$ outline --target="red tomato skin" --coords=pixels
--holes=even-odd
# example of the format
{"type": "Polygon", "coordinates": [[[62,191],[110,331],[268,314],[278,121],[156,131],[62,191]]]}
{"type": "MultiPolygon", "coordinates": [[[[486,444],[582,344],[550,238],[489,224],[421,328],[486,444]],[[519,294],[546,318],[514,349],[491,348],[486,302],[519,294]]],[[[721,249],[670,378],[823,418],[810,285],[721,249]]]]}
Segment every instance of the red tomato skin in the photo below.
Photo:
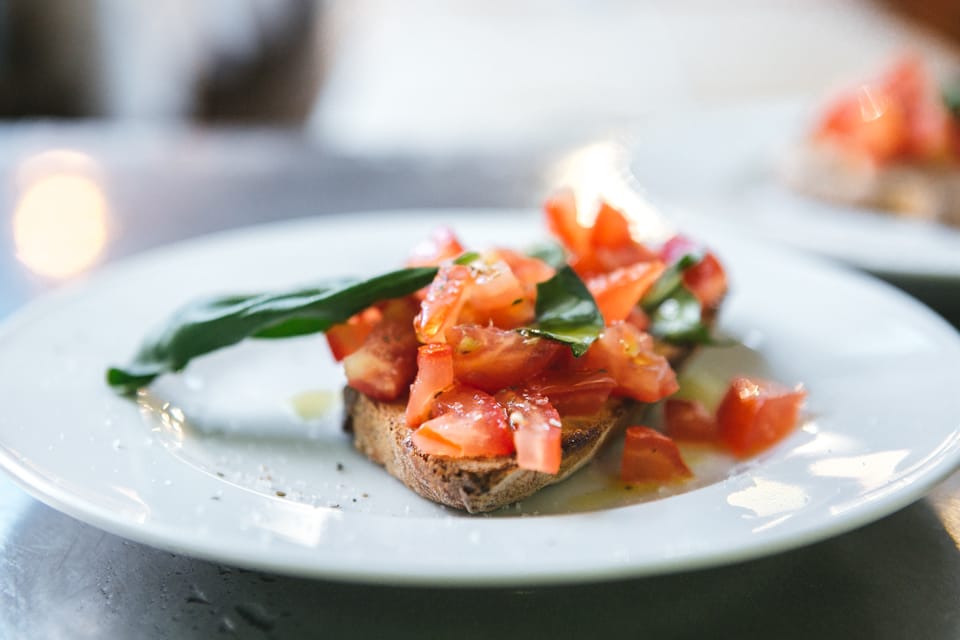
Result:
{"type": "Polygon", "coordinates": [[[567,250],[575,255],[581,255],[587,253],[590,247],[590,229],[579,224],[576,200],[573,190],[563,189],[556,192],[548,198],[544,205],[548,228],[567,250]]]}
{"type": "Polygon", "coordinates": [[[511,455],[514,451],[513,433],[508,423],[505,409],[491,396],[485,392],[462,385],[456,385],[436,398],[431,413],[431,419],[424,422],[411,435],[411,441],[421,452],[458,458],[475,457],[493,457],[511,455]]]}
{"type": "Polygon", "coordinates": [[[768,449],[788,435],[797,425],[801,406],[807,394],[801,389],[791,389],[780,384],[756,378],[738,377],[733,380],[716,413],[720,439],[735,456],[748,457],[768,449]]]}
{"type": "Polygon", "coordinates": [[[377,400],[392,401],[406,393],[416,374],[417,338],[412,329],[412,321],[417,309],[416,302],[410,299],[390,300],[384,307],[382,320],[373,328],[361,347],[343,360],[344,371],[349,385],[364,394],[377,400]]]}
{"type": "Polygon", "coordinates": [[[665,431],[667,435],[675,440],[695,442],[717,442],[719,435],[716,417],[712,415],[697,401],[668,398],[664,404],[664,415],[665,431]]]}
{"type": "Polygon", "coordinates": [[[479,261],[470,266],[473,268],[474,281],[470,289],[469,297],[459,316],[459,322],[484,325],[491,323],[500,328],[509,329],[526,325],[535,318],[535,289],[531,292],[520,281],[505,261],[495,258],[491,261],[479,261]]]}
{"type": "Polygon", "coordinates": [[[555,275],[555,269],[543,261],[509,249],[496,249],[495,252],[503,261],[507,263],[514,274],[525,286],[532,287],[535,293],[535,285],[548,280],[555,275]]]}
{"type": "Polygon", "coordinates": [[[453,231],[447,226],[435,228],[428,238],[416,245],[407,262],[407,267],[437,266],[445,260],[456,258],[464,252],[464,248],[453,231]]]}
{"type": "Polygon", "coordinates": [[[635,263],[627,267],[622,267],[609,272],[589,278],[587,285],[599,308],[606,324],[624,320],[628,317],[644,295],[664,271],[664,263],[657,261],[635,263]]]}
{"type": "Polygon", "coordinates": [[[503,388],[521,385],[544,369],[564,346],[554,341],[535,337],[526,337],[516,331],[505,330],[490,326],[458,325],[447,331],[447,341],[453,348],[453,366],[456,379],[464,384],[490,392],[495,392],[503,388]]]}
{"type": "Polygon", "coordinates": [[[417,372],[416,377],[411,387],[405,415],[405,420],[408,427],[416,427],[428,418],[436,398],[439,394],[453,386],[454,382],[454,375],[452,355],[452,349],[449,345],[437,343],[419,346],[417,356],[417,372]]]}
{"type": "Polygon", "coordinates": [[[650,428],[642,426],[631,426],[626,429],[623,456],[621,461],[620,478],[625,482],[632,483],[655,482],[662,483],[692,478],[693,474],[682,458],[674,440],[650,428]]]}
{"type": "Polygon", "coordinates": [[[684,270],[682,278],[684,283],[705,308],[717,307],[728,290],[728,283],[724,268],[713,253],[707,252],[699,262],[684,270]]]}
{"type": "Polygon", "coordinates": [[[675,374],[665,357],[655,353],[652,338],[629,323],[620,322],[609,325],[581,359],[583,368],[607,370],[618,384],[613,394],[626,396],[642,402],[656,402],[676,392],[679,388],[675,374]]]}
{"type": "Polygon", "coordinates": [[[593,247],[600,247],[617,248],[631,245],[635,243],[629,229],[629,222],[622,212],[605,202],[601,202],[592,229],[590,240],[593,247]]]}
{"type": "Polygon", "coordinates": [[[382,316],[380,310],[375,307],[371,307],[353,316],[346,322],[332,326],[324,333],[332,355],[338,363],[346,357],[360,348],[373,328],[380,320],[382,316]]]}
{"type": "Polygon", "coordinates": [[[592,416],[600,411],[617,385],[615,380],[606,371],[596,370],[580,370],[565,368],[547,370],[529,382],[530,390],[547,396],[561,416],[592,416]]]}
{"type": "Polygon", "coordinates": [[[528,389],[514,390],[506,389],[499,392],[496,396],[497,401],[505,408],[510,426],[514,429],[514,441],[518,468],[552,474],[556,474],[560,469],[562,457],[562,425],[560,415],[550,403],[546,396],[528,389]]]}
{"type": "Polygon", "coordinates": [[[413,323],[417,336],[421,343],[444,342],[446,330],[457,324],[461,310],[466,302],[474,282],[473,274],[469,267],[463,265],[447,264],[440,267],[437,275],[428,287],[419,311],[413,323]]]}
{"type": "Polygon", "coordinates": [[[920,57],[916,55],[905,55],[878,78],[855,91],[850,91],[836,99],[826,110],[814,135],[815,139],[832,141],[844,148],[863,155],[880,165],[896,161],[942,162],[951,158],[951,117],[944,104],[920,57]]]}

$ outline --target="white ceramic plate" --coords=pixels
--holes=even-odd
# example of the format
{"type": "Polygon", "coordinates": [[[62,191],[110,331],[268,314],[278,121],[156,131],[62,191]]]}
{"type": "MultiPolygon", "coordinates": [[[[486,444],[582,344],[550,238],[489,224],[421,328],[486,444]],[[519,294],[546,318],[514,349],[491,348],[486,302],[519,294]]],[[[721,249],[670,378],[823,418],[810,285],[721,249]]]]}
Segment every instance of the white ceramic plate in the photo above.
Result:
{"type": "Polygon", "coordinates": [[[642,575],[731,562],[803,545],[852,528],[906,505],[955,468],[960,454],[960,396],[956,392],[960,346],[956,332],[911,299],[868,278],[711,231],[707,235],[728,262],[734,289],[721,321],[721,330],[746,346],[708,351],[691,366],[697,381],[708,388],[735,373],[766,374],[786,383],[803,382],[809,390],[808,421],[785,441],[759,457],[737,464],[716,456],[699,456],[694,465],[701,478],[681,493],[637,494],[642,502],[612,509],[597,467],[528,502],[492,516],[468,516],[424,501],[353,451],[333,411],[306,421],[292,409],[291,396],[328,405],[342,380],[320,337],[239,346],[197,361],[183,375],[164,377],[139,404],[113,395],[102,381],[105,366],[125,361],[148,328],[182,302],[201,294],[285,286],[333,275],[374,273],[400,264],[410,246],[441,220],[456,227],[469,245],[520,244],[540,235],[535,212],[424,212],[410,211],[280,224],[195,240],[113,266],[84,284],[31,305],[6,324],[0,336],[0,462],[33,496],[83,521],[140,542],[226,563],[307,576],[396,583],[444,584],[543,583],[642,575]]]}
{"type": "Polygon", "coordinates": [[[629,170],[639,187],[655,198],[662,196],[680,225],[695,225],[703,217],[718,218],[730,226],[746,229],[770,239],[812,252],[876,273],[960,281],[960,230],[933,223],[900,218],[876,211],[833,204],[791,191],[779,178],[776,167],[790,145],[803,138],[817,107],[810,101],[769,103],[689,111],[661,116],[634,129],[629,139],[629,170]]]}

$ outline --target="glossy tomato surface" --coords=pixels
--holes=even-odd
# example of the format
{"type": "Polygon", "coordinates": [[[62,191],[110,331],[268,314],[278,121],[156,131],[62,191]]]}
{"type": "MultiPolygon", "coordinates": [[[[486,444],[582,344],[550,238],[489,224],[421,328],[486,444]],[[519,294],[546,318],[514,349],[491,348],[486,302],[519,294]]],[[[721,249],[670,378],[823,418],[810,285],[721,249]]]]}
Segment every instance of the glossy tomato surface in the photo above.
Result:
{"type": "Polygon", "coordinates": [[[798,422],[801,407],[806,395],[803,390],[789,388],[778,383],[756,378],[739,377],[734,379],[717,410],[717,418],[720,437],[724,444],[737,456],[746,457],[763,451],[781,440],[795,428],[798,422]]]}
{"type": "Polygon", "coordinates": [[[693,474],[684,461],[674,441],[668,437],[653,429],[641,426],[631,426],[626,429],[624,448],[621,464],[620,476],[623,481],[632,483],[655,482],[666,482],[690,478],[693,474]]]}

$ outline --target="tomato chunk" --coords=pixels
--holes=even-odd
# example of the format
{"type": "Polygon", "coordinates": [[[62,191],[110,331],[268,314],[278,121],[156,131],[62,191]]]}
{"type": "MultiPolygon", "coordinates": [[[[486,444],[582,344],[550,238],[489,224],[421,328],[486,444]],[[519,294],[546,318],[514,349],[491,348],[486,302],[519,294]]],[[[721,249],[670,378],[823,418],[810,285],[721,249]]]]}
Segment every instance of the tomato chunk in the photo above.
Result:
{"type": "Polygon", "coordinates": [[[353,316],[346,322],[332,326],[324,333],[334,359],[338,362],[343,360],[347,356],[356,351],[361,347],[369,334],[382,317],[380,310],[375,307],[371,307],[353,316]]]}
{"type": "Polygon", "coordinates": [[[452,355],[452,349],[449,345],[435,343],[419,347],[417,357],[417,372],[415,380],[411,386],[410,395],[406,409],[405,419],[408,427],[416,427],[429,417],[435,398],[454,384],[454,373],[452,355]]]}
{"type": "Polygon", "coordinates": [[[792,389],[777,383],[756,378],[738,377],[733,380],[717,411],[717,420],[721,441],[737,456],[746,457],[767,449],[789,434],[797,425],[800,408],[807,394],[801,388],[792,389]]]}
{"type": "Polygon", "coordinates": [[[496,399],[506,410],[509,424],[515,430],[513,435],[517,461],[519,468],[555,474],[559,471],[562,457],[562,425],[560,415],[544,395],[528,389],[516,390],[503,390],[496,395],[496,399]]]}
{"type": "Polygon", "coordinates": [[[725,295],[728,287],[726,275],[722,266],[713,253],[707,252],[699,262],[684,270],[682,278],[684,283],[697,298],[703,306],[708,308],[717,306],[725,295]]]}
{"type": "Polygon", "coordinates": [[[497,256],[508,264],[513,273],[526,288],[528,294],[535,293],[536,285],[549,279],[555,275],[555,269],[542,260],[533,257],[527,256],[515,251],[507,249],[496,249],[497,256]]]}
{"type": "Polygon", "coordinates": [[[453,348],[453,366],[456,379],[465,384],[484,390],[493,392],[507,387],[521,385],[544,369],[547,365],[563,347],[557,342],[537,337],[526,337],[515,331],[505,330],[490,326],[458,325],[447,331],[447,341],[453,348]]]}
{"type": "Polygon", "coordinates": [[[944,105],[937,88],[928,75],[920,57],[909,54],[900,59],[878,78],[856,90],[841,95],[827,108],[813,136],[818,139],[831,141],[850,151],[864,155],[879,164],[900,160],[941,161],[950,156],[951,117],[944,105]]]}
{"type": "Polygon", "coordinates": [[[535,313],[535,289],[531,292],[517,277],[506,262],[492,254],[471,264],[474,280],[469,293],[469,298],[460,315],[460,322],[479,324],[491,323],[502,328],[513,328],[524,325],[533,320],[535,313]]]}
{"type": "Polygon", "coordinates": [[[703,442],[715,442],[718,438],[718,428],[716,418],[705,409],[702,404],[696,401],[669,398],[664,402],[664,418],[666,434],[676,440],[703,442]]]}
{"type": "Polygon", "coordinates": [[[417,309],[416,302],[410,299],[390,300],[384,307],[382,320],[374,326],[361,347],[343,360],[344,371],[349,385],[368,396],[381,401],[395,400],[406,392],[415,376],[418,341],[412,327],[412,321],[417,309]]]}
{"type": "Polygon", "coordinates": [[[408,267],[435,266],[448,259],[456,258],[464,252],[464,248],[452,230],[448,227],[439,227],[433,231],[429,237],[415,246],[407,263],[408,267]]]}
{"type": "Polygon", "coordinates": [[[619,322],[608,326],[582,359],[584,368],[600,369],[608,371],[617,383],[614,393],[627,396],[642,402],[655,402],[677,391],[678,387],[675,374],[666,359],[655,352],[652,338],[629,323],[619,322]]]}
{"type": "Polygon", "coordinates": [[[626,429],[624,449],[621,464],[620,476],[623,481],[632,483],[649,482],[666,482],[691,478],[693,474],[682,458],[674,440],[650,428],[641,426],[631,426],[626,429]]]}
{"type": "Polygon", "coordinates": [[[412,443],[423,453],[453,457],[491,457],[509,455],[514,452],[513,433],[508,423],[505,409],[490,395],[473,388],[458,385],[440,395],[435,401],[430,420],[423,422],[411,436],[412,443]]]}
{"type": "Polygon", "coordinates": [[[436,277],[428,287],[419,312],[414,321],[417,338],[424,343],[445,342],[445,331],[457,323],[461,311],[468,298],[469,293],[474,281],[473,273],[469,267],[462,265],[446,264],[441,266],[436,277]]]}
{"type": "Polygon", "coordinates": [[[663,272],[664,264],[658,261],[636,263],[630,266],[617,269],[588,279],[587,285],[599,308],[606,324],[624,320],[628,317],[646,292],[663,272]]]}
{"type": "Polygon", "coordinates": [[[562,416],[590,416],[600,411],[617,384],[607,371],[593,370],[574,370],[563,368],[547,370],[529,382],[530,389],[548,397],[551,403],[562,416]]]}
{"type": "Polygon", "coordinates": [[[591,245],[595,247],[608,247],[613,248],[626,246],[634,243],[629,227],[629,222],[622,212],[605,202],[601,202],[593,226],[591,236],[591,245]]]}
{"type": "Polygon", "coordinates": [[[579,224],[576,200],[573,190],[563,189],[552,195],[544,204],[548,227],[552,233],[568,251],[576,255],[583,255],[589,251],[591,230],[579,224]]]}

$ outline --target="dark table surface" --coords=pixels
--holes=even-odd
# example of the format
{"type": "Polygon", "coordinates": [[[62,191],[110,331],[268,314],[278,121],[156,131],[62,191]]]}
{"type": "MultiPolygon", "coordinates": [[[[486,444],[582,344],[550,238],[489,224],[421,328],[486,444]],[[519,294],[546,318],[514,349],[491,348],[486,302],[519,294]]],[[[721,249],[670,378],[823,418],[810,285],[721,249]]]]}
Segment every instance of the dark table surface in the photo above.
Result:
{"type": "MultiPolygon", "coordinates": [[[[954,474],[921,501],[864,528],[808,547],[726,567],[625,581],[520,589],[456,589],[371,586],[300,579],[253,572],[176,555],[127,541],[72,519],[29,497],[5,477],[0,477],[0,638],[264,638],[347,637],[434,638],[653,636],[672,638],[960,638],[960,474],[954,474]]],[[[4,175],[0,221],[0,318],[57,285],[30,272],[15,256],[10,220],[18,193],[17,173],[30,155],[53,149],[79,150],[94,160],[109,202],[112,231],[103,259],[108,262],[147,248],[214,231],[269,221],[355,210],[463,206],[536,206],[547,187],[547,171],[557,154],[550,151],[486,157],[342,157],[291,132],[118,129],[104,126],[32,123],[0,127],[0,170],[4,175]]],[[[957,283],[898,282],[960,326],[957,283]]]]}

